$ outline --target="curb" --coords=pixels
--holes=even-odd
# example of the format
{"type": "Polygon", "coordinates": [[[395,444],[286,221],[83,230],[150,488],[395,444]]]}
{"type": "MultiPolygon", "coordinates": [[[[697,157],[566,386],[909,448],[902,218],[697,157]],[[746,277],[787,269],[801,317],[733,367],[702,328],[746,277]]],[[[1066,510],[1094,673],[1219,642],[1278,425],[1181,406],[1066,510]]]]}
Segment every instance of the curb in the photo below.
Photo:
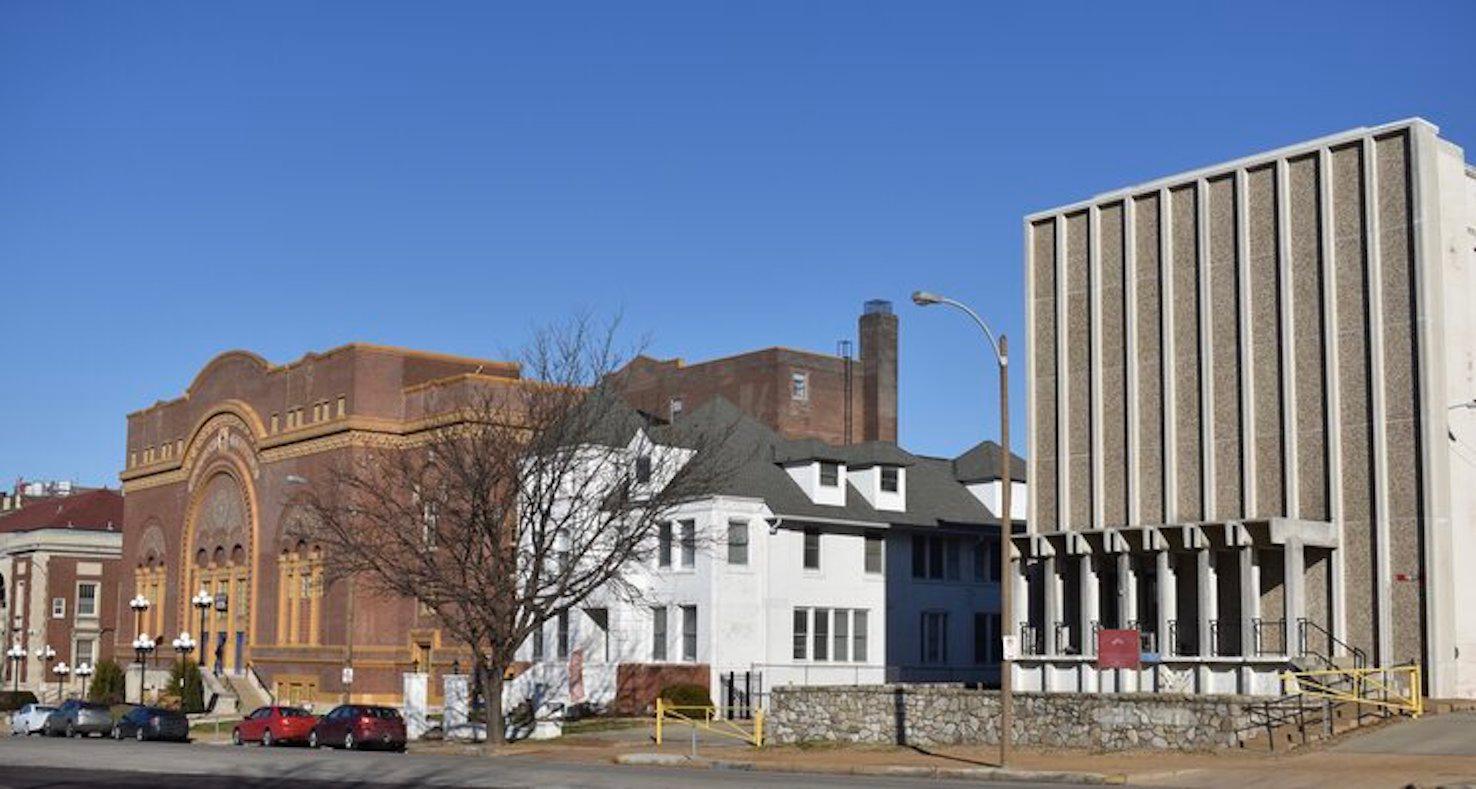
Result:
{"type": "Polygon", "coordinates": [[[728,770],[816,774],[946,779],[980,781],[1010,781],[1030,783],[1069,783],[1089,785],[1118,785],[1126,783],[1126,775],[1086,772],[1017,770],[989,767],[963,768],[893,765],[827,768],[812,766],[763,764],[745,761],[694,759],[686,755],[670,753],[631,753],[615,756],[614,762],[621,765],[640,766],[683,767],[695,769],[728,770]]]}

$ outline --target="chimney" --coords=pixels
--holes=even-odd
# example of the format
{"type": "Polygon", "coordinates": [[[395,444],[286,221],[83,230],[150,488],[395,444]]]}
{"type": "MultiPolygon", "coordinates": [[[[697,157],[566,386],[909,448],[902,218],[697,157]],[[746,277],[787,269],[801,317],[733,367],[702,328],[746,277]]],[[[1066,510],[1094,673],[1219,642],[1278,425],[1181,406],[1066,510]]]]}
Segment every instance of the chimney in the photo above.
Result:
{"type": "Polygon", "coordinates": [[[898,318],[893,314],[891,302],[886,300],[870,300],[864,303],[863,313],[859,320],[859,337],[862,380],[861,387],[861,420],[860,441],[897,441],[898,381],[898,318]]]}

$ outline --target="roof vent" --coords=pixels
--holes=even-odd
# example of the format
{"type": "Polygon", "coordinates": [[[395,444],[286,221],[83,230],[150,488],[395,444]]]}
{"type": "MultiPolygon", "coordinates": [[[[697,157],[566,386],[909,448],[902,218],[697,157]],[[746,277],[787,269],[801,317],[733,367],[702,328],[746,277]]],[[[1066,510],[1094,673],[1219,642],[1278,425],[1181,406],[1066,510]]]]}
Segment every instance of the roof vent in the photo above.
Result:
{"type": "Polygon", "coordinates": [[[879,299],[865,301],[863,309],[865,314],[892,314],[892,304],[889,300],[879,299]]]}

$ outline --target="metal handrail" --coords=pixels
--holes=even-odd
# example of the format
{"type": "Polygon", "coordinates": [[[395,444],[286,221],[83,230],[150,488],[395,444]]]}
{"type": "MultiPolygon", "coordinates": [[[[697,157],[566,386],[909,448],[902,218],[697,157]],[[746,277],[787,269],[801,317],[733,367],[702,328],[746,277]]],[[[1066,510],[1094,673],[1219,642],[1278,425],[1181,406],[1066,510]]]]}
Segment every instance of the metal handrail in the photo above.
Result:
{"type": "Polygon", "coordinates": [[[1273,655],[1280,655],[1288,653],[1285,642],[1285,619],[1269,619],[1253,618],[1251,621],[1252,625],[1253,647],[1256,656],[1273,655]],[[1269,651],[1262,633],[1268,630],[1273,634],[1280,636],[1279,642],[1282,646],[1281,650],[1269,651]]]}
{"type": "Polygon", "coordinates": [[[1323,655],[1313,652],[1311,654],[1324,660],[1330,667],[1336,665],[1331,659],[1336,647],[1340,647],[1348,653],[1354,660],[1354,668],[1362,669],[1368,666],[1368,656],[1365,651],[1342,640],[1335,637],[1329,630],[1313,620],[1304,617],[1297,620],[1298,624],[1299,653],[1304,656],[1309,654],[1308,643],[1308,634],[1310,630],[1322,635],[1328,643],[1328,655],[1323,655]]]}
{"type": "Polygon", "coordinates": [[[1240,656],[1242,650],[1241,637],[1243,621],[1238,619],[1210,619],[1209,648],[1211,656],[1240,656]],[[1229,635],[1229,649],[1225,644],[1229,635]]]}
{"type": "Polygon", "coordinates": [[[1058,620],[1053,623],[1052,637],[1053,637],[1052,648],[1053,654],[1067,654],[1067,647],[1069,647],[1069,622],[1058,620]],[[1067,632],[1067,638],[1063,643],[1062,634],[1063,630],[1067,632]]]}
{"type": "Polygon", "coordinates": [[[1021,621],[1019,625],[1020,641],[1020,650],[1023,655],[1034,656],[1044,654],[1043,634],[1040,628],[1032,625],[1027,621],[1021,621]]]}

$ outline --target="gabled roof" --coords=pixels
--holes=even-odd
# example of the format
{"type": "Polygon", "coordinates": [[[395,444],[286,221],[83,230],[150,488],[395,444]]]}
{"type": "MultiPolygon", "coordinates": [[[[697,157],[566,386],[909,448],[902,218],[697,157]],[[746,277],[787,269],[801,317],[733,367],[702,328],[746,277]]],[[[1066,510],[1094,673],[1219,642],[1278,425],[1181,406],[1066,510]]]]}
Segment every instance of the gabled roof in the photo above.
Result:
{"type": "Polygon", "coordinates": [[[116,490],[100,489],[41,501],[26,506],[0,519],[0,532],[8,533],[32,531],[51,528],[64,528],[99,531],[121,531],[123,523],[123,495],[116,490]]]}
{"type": "MultiPolygon", "coordinates": [[[[994,481],[999,479],[1000,455],[1002,448],[995,442],[986,440],[976,445],[959,456],[952,461],[954,475],[957,480],[964,483],[994,481]]],[[[1013,481],[1022,482],[1026,481],[1026,460],[1012,453],[1010,474],[1013,481]]]]}

